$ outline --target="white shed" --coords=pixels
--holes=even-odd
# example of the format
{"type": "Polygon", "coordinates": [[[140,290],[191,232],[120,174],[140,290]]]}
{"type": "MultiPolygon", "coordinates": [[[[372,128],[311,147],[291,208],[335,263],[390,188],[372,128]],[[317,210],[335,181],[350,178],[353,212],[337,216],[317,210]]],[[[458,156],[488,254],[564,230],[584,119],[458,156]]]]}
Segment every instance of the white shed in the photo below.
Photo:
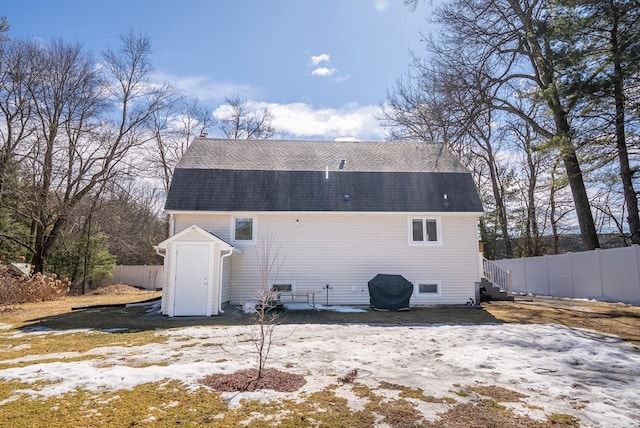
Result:
{"type": "Polygon", "coordinates": [[[183,230],[160,243],[156,247],[157,251],[165,258],[164,284],[161,311],[163,315],[174,316],[206,316],[217,315],[220,310],[224,273],[224,259],[232,254],[234,247],[223,239],[195,225],[191,225],[183,230]]]}

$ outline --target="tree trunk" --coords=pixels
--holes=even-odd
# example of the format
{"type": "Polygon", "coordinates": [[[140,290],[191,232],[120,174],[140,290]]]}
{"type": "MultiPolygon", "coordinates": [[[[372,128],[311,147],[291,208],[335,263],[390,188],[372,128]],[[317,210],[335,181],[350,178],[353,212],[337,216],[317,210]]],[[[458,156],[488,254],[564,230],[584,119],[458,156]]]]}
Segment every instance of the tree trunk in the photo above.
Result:
{"type": "Polygon", "coordinates": [[[577,218],[580,228],[584,250],[592,250],[600,247],[599,240],[597,235],[588,197],[584,183],[582,174],[575,150],[570,151],[572,152],[563,154],[563,162],[567,173],[568,179],[575,205],[577,218]]]}
{"type": "Polygon", "coordinates": [[[633,184],[633,173],[630,166],[626,142],[625,127],[625,100],[623,83],[624,77],[620,56],[620,50],[618,42],[618,25],[619,19],[618,10],[613,7],[613,26],[610,39],[610,47],[614,64],[614,69],[613,84],[615,104],[615,121],[616,139],[620,169],[620,175],[623,187],[624,197],[628,212],[627,218],[630,229],[632,244],[640,244],[640,218],[637,197],[633,184]]]}
{"type": "Polygon", "coordinates": [[[560,220],[556,218],[556,200],[555,196],[558,189],[556,183],[555,172],[556,168],[555,165],[551,173],[551,182],[549,199],[550,211],[549,216],[552,230],[553,244],[553,254],[559,254],[559,243],[558,224],[558,220],[560,220]]]}
{"type": "Polygon", "coordinates": [[[4,194],[5,184],[5,177],[7,174],[8,157],[5,153],[1,153],[0,156],[0,206],[1,206],[4,194]]]}
{"type": "Polygon", "coordinates": [[[505,247],[505,258],[513,258],[513,250],[511,240],[509,235],[507,218],[505,205],[504,202],[504,193],[501,189],[499,184],[495,165],[495,161],[491,152],[489,152],[489,160],[490,176],[494,198],[496,203],[497,215],[505,247]]]}
{"type": "Polygon", "coordinates": [[[525,247],[525,255],[529,257],[540,255],[540,235],[536,210],[536,193],[537,179],[536,166],[533,157],[531,144],[529,142],[525,145],[527,164],[527,166],[530,172],[530,178],[527,189],[527,209],[526,232],[528,241],[525,247]]]}
{"type": "Polygon", "coordinates": [[[577,218],[580,228],[584,250],[592,250],[599,247],[598,239],[588,196],[579,162],[571,137],[571,130],[567,116],[567,109],[563,106],[562,97],[557,87],[557,80],[556,71],[551,50],[552,40],[547,36],[541,41],[538,37],[541,23],[535,13],[537,9],[532,4],[515,0],[507,0],[512,10],[519,19],[522,26],[522,36],[526,38],[527,46],[526,54],[536,72],[536,77],[539,81],[539,86],[555,121],[555,131],[553,137],[556,141],[556,145],[561,151],[561,155],[567,174],[569,183],[573,197],[577,218]]]}
{"type": "Polygon", "coordinates": [[[86,245],[84,251],[83,269],[82,292],[83,295],[87,293],[87,283],[89,263],[91,252],[90,243],[91,235],[92,217],[92,213],[95,208],[95,202],[85,222],[86,225],[88,222],[87,229],[87,234],[86,245]]]}
{"type": "MultiPolygon", "coordinates": [[[[640,219],[637,196],[633,184],[633,173],[630,167],[625,135],[623,96],[616,88],[616,132],[618,155],[620,167],[620,175],[623,186],[625,202],[627,206],[628,212],[627,220],[630,228],[632,244],[640,244],[640,219]],[[622,110],[618,110],[620,105],[622,110]]],[[[613,86],[620,86],[616,84],[613,86]]]]}
{"type": "Polygon", "coordinates": [[[48,258],[60,233],[63,229],[67,221],[67,217],[58,217],[49,233],[47,233],[44,227],[40,224],[36,224],[36,238],[34,246],[34,251],[31,262],[33,266],[33,273],[44,273],[44,272],[48,258]]]}
{"type": "Polygon", "coordinates": [[[562,111],[554,111],[554,117],[558,131],[556,135],[560,144],[561,155],[574,201],[577,219],[579,224],[584,250],[592,250],[600,247],[600,246],[591,210],[589,198],[585,187],[582,172],[576,152],[570,137],[570,127],[567,118],[566,113],[562,111]]]}

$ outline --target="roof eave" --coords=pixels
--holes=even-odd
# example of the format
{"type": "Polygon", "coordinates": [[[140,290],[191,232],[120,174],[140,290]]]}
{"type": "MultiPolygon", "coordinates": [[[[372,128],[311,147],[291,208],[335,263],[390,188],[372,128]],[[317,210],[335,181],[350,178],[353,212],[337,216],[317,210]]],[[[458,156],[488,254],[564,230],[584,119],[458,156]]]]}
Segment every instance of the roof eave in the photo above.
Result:
{"type": "Polygon", "coordinates": [[[225,211],[199,210],[183,210],[169,209],[164,211],[165,214],[200,215],[223,215],[254,214],[258,213],[264,215],[306,214],[319,215],[333,215],[337,214],[344,215],[372,215],[376,214],[395,215],[419,215],[454,216],[470,216],[474,215],[480,217],[486,215],[486,211],[271,211],[249,210],[225,211]]]}

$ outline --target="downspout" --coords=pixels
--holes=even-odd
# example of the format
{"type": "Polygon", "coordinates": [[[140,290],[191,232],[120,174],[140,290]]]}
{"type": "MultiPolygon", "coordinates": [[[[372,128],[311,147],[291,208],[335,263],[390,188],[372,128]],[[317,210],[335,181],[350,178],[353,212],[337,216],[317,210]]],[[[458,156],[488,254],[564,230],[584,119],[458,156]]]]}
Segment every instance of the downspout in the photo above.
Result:
{"type": "Polygon", "coordinates": [[[153,247],[155,250],[156,254],[163,258],[163,280],[162,278],[163,283],[163,287],[161,299],[161,312],[160,310],[161,314],[164,307],[165,303],[165,294],[164,290],[166,285],[165,283],[166,277],[164,277],[164,271],[165,273],[164,267],[164,263],[166,255],[167,254],[163,252],[162,253],[160,249],[157,245],[153,247]]]}
{"type": "Polygon", "coordinates": [[[164,259],[166,255],[166,254],[161,252],[159,247],[157,246],[152,247],[155,249],[156,254],[160,256],[164,259]]]}
{"type": "Polygon", "coordinates": [[[228,252],[229,253],[223,254],[220,258],[220,274],[218,292],[218,312],[220,313],[224,313],[224,310],[222,308],[222,291],[223,277],[224,263],[224,259],[229,256],[233,253],[234,249],[232,246],[228,252]]]}
{"type": "Polygon", "coordinates": [[[170,213],[169,216],[169,236],[173,236],[175,231],[175,221],[173,213],[170,213]]]}

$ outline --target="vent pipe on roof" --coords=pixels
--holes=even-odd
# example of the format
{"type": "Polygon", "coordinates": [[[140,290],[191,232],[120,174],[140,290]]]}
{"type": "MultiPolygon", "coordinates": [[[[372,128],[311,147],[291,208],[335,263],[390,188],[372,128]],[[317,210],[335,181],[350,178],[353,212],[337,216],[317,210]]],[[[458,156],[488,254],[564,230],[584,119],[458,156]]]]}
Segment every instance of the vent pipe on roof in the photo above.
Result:
{"type": "Polygon", "coordinates": [[[208,135],[208,133],[204,132],[203,132],[198,136],[201,138],[206,138],[208,135]]]}
{"type": "Polygon", "coordinates": [[[325,168],[325,180],[328,180],[329,178],[329,168],[327,165],[325,168]]]}

